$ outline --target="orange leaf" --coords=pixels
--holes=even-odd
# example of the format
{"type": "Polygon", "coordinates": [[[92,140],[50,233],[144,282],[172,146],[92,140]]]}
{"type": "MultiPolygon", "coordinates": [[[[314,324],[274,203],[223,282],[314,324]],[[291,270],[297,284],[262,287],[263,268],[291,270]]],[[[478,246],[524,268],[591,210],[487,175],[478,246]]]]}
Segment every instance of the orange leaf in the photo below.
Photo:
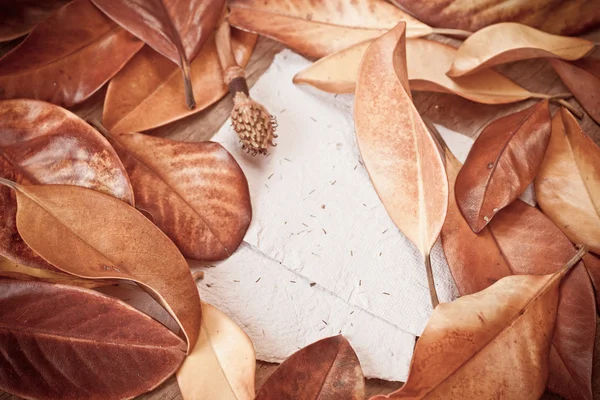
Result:
{"type": "Polygon", "coordinates": [[[447,74],[452,77],[463,76],[496,65],[534,58],[559,58],[567,60],[575,60],[585,56],[594,48],[595,44],[582,38],[566,37],[549,34],[521,24],[508,22],[495,24],[476,32],[464,41],[459,48],[453,63],[447,74]]]}
{"type": "Polygon", "coordinates": [[[136,205],[141,211],[150,214],[151,219],[178,247],[185,257],[200,260],[220,260],[232,255],[241,242],[251,221],[252,212],[248,184],[243,172],[235,160],[220,144],[212,142],[190,143],[178,142],[137,133],[109,134],[109,139],[123,162],[131,180],[137,200],[136,205]]]}
{"type": "Polygon", "coordinates": [[[600,125],[600,59],[591,57],[587,57],[572,63],[568,63],[557,59],[547,59],[551,64],[569,90],[574,94],[578,101],[591,117],[600,125]]]}
{"type": "MultiPolygon", "coordinates": [[[[88,187],[113,196],[133,205],[133,192],[127,174],[116,153],[106,140],[80,118],[66,110],[48,103],[34,100],[9,100],[0,102],[0,176],[22,184],[64,184],[88,187]]],[[[17,231],[15,217],[17,209],[16,200],[12,191],[5,187],[0,187],[0,254],[23,265],[39,268],[55,269],[31,250],[22,240],[17,231]]]]}
{"type": "Polygon", "coordinates": [[[463,215],[474,232],[478,232],[486,226],[495,214],[520,196],[534,179],[541,165],[551,134],[551,121],[548,101],[543,101],[523,110],[497,119],[485,127],[473,145],[463,167],[460,171],[456,180],[455,193],[457,202],[463,215]]]}
{"type": "Polygon", "coordinates": [[[412,37],[424,36],[433,32],[432,28],[420,22],[404,12],[382,0],[360,0],[351,2],[344,0],[233,0],[228,3],[231,9],[229,20],[232,26],[266,36],[283,43],[292,49],[308,57],[320,58],[366,40],[377,38],[401,21],[407,22],[407,36],[412,37]]]}
{"type": "MultiPolygon", "coordinates": [[[[545,95],[532,93],[521,87],[509,79],[492,69],[487,69],[468,76],[456,78],[450,78],[445,74],[451,65],[455,55],[456,49],[448,45],[434,41],[422,39],[408,39],[406,44],[408,75],[411,91],[426,91],[455,94],[473,101],[488,104],[501,104],[519,101],[532,97],[546,97],[545,95]],[[435,58],[435,62],[430,61],[435,58]]],[[[334,93],[354,93],[360,62],[371,41],[366,41],[325,57],[319,60],[295,76],[294,83],[306,83],[326,91],[334,93]]]]}
{"type": "Polygon", "coordinates": [[[0,355],[0,389],[25,398],[52,399],[121,399],[132,398],[157,387],[176,371],[185,356],[185,343],[158,322],[122,302],[90,290],[68,286],[37,282],[24,282],[0,279],[0,340],[2,344],[0,355]]]}
{"type": "Polygon", "coordinates": [[[96,191],[75,186],[51,185],[21,186],[1,178],[0,182],[16,190],[18,207],[17,216],[17,227],[24,241],[37,253],[50,263],[63,271],[83,278],[102,279],[123,279],[135,281],[155,297],[171,313],[183,330],[188,342],[188,353],[192,349],[197,339],[200,322],[200,301],[197,289],[186,262],[173,243],[154,225],[140,213],[125,203],[112,197],[96,191]]]}
{"type": "Polygon", "coordinates": [[[587,244],[593,252],[600,254],[600,149],[589,136],[584,133],[575,119],[566,109],[562,108],[553,118],[551,139],[544,159],[539,172],[535,180],[535,190],[537,199],[541,208],[548,217],[574,242],[587,244]]]}
{"type": "Polygon", "coordinates": [[[112,22],[87,0],[74,0],[35,27],[28,37],[19,45],[0,59],[0,99],[23,98],[33,98],[50,102],[68,107],[84,101],[115,75],[142,47],[143,43],[112,22]]]}
{"type": "Polygon", "coordinates": [[[322,400],[335,399],[362,400],[365,395],[364,377],[357,357],[348,341],[343,336],[339,335],[318,341],[300,350],[292,355],[282,363],[262,386],[255,399],[260,400],[279,400],[283,399],[306,400],[322,400]]]}
{"type": "MultiPolygon", "coordinates": [[[[227,86],[223,82],[223,75],[216,49],[215,40],[211,37],[191,64],[191,72],[196,108],[190,111],[184,100],[184,88],[179,68],[146,45],[119,74],[112,79],[109,85],[103,110],[103,123],[109,131],[115,133],[143,131],[161,126],[199,112],[216,102],[228,92],[227,86]]],[[[235,31],[231,35],[237,62],[243,66],[247,64],[257,39],[256,35],[235,31]]]]}
{"type": "MultiPolygon", "coordinates": [[[[458,290],[463,295],[479,292],[504,277],[515,274],[546,274],[556,272],[575,252],[574,247],[555,225],[536,209],[516,200],[496,215],[489,225],[475,235],[460,213],[453,191],[454,183],[462,165],[446,150],[446,166],[450,187],[448,215],[441,232],[441,237],[445,255],[458,290]]],[[[547,385],[551,390],[564,396],[579,392],[580,398],[590,399],[591,355],[594,344],[595,315],[594,296],[588,277],[580,263],[565,279],[561,286],[557,320],[549,361],[550,373],[547,385]]],[[[590,254],[586,254],[583,259],[587,268],[590,254]]]]}
{"type": "Polygon", "coordinates": [[[486,399],[497,398],[537,400],[543,393],[548,373],[548,356],[556,319],[560,282],[570,267],[580,259],[585,251],[581,251],[566,267],[551,275],[534,276],[526,275],[505,277],[483,291],[462,297],[451,303],[440,304],[433,312],[428,324],[417,342],[408,379],[402,388],[386,396],[376,396],[371,400],[382,399],[486,399]]]}
{"type": "Polygon", "coordinates": [[[411,99],[406,68],[404,24],[402,23],[371,44],[364,56],[357,81],[354,118],[358,143],[363,160],[376,190],[388,213],[396,225],[417,247],[426,258],[439,233],[446,214],[448,187],[442,159],[435,142],[420,117],[411,99]]]}

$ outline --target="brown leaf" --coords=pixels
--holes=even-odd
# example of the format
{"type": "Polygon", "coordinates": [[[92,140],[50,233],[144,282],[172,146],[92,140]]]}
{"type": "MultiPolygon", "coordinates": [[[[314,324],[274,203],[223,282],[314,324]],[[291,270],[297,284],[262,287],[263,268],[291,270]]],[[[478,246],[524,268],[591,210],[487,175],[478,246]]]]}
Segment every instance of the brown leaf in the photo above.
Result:
{"type": "Polygon", "coordinates": [[[586,111],[590,117],[600,124],[600,59],[591,57],[587,57],[572,63],[569,63],[555,59],[547,59],[551,64],[569,90],[574,94],[578,101],[586,111]]]}
{"type": "MultiPolygon", "coordinates": [[[[475,235],[460,213],[453,191],[454,183],[461,166],[451,153],[446,152],[446,166],[450,187],[448,215],[441,232],[442,245],[454,280],[461,295],[477,293],[504,277],[515,274],[544,274],[556,272],[575,252],[574,247],[555,225],[536,209],[517,200],[498,213],[489,225],[475,235]]],[[[548,385],[551,390],[568,397],[577,393],[575,398],[590,399],[591,356],[594,340],[594,320],[595,316],[594,295],[588,277],[581,263],[568,274],[561,286],[557,320],[549,361],[550,371],[548,385]]],[[[587,267],[589,253],[584,258],[587,267]]]]}
{"type": "Polygon", "coordinates": [[[544,159],[539,172],[535,180],[535,190],[537,199],[542,210],[564,233],[573,242],[587,244],[593,252],[600,254],[600,149],[589,136],[584,133],[575,119],[564,107],[553,117],[551,139],[544,159]]]}
{"type": "Polygon", "coordinates": [[[179,367],[185,355],[185,343],[175,335],[154,320],[121,302],[89,290],[68,286],[37,282],[24,282],[0,279],[0,340],[2,347],[0,354],[0,389],[22,397],[41,399],[120,399],[131,398],[157,387],[179,367]]]}
{"type": "Polygon", "coordinates": [[[229,21],[232,26],[266,36],[283,43],[295,51],[309,57],[320,58],[366,40],[377,38],[401,21],[407,22],[407,37],[420,37],[432,33],[432,28],[415,19],[408,14],[381,0],[356,0],[352,2],[341,0],[229,0],[231,10],[229,21]]]}
{"type": "Polygon", "coordinates": [[[537,58],[560,58],[566,60],[575,60],[583,57],[591,51],[595,45],[590,41],[580,38],[552,35],[518,23],[498,23],[478,31],[465,40],[459,48],[448,74],[451,78],[473,73],[482,69],[501,64],[522,60],[537,58]]]}
{"type": "Polygon", "coordinates": [[[200,301],[197,289],[186,262],[173,243],[151,222],[129,205],[112,197],[96,191],[75,186],[51,185],[20,186],[2,178],[0,182],[15,189],[18,203],[17,227],[25,242],[44,259],[63,271],[80,277],[98,279],[123,279],[135,281],[155,297],[176,319],[188,340],[188,351],[192,349],[196,341],[200,324],[200,301]]]}
{"type": "Polygon", "coordinates": [[[19,45],[0,59],[0,99],[21,98],[33,98],[50,102],[68,107],[81,102],[89,97],[120,70],[144,44],[115,24],[106,17],[87,0],[74,0],[35,27],[27,38],[19,45]]]}
{"type": "Polygon", "coordinates": [[[548,372],[548,355],[556,320],[560,281],[568,270],[564,268],[554,274],[538,276],[525,275],[505,277],[481,292],[462,297],[451,303],[444,303],[435,308],[427,325],[416,345],[407,381],[401,389],[387,396],[375,396],[371,400],[392,399],[493,399],[537,399],[543,394],[548,372]]]}
{"type": "Polygon", "coordinates": [[[0,14],[2,21],[0,24],[0,42],[12,40],[29,33],[33,27],[47,18],[58,9],[65,5],[70,0],[48,0],[44,1],[34,0],[2,0],[0,3],[0,14]]]}
{"type": "Polygon", "coordinates": [[[263,385],[257,395],[255,400],[279,400],[283,399],[306,400],[319,400],[335,399],[362,400],[365,395],[365,389],[363,373],[356,355],[348,341],[343,336],[339,335],[320,340],[300,350],[292,355],[281,364],[263,385]]]}
{"type": "MultiPolygon", "coordinates": [[[[51,104],[33,100],[8,100],[0,102],[0,176],[22,184],[64,184],[88,187],[116,197],[133,205],[133,192],[126,172],[117,155],[105,138],[71,112],[51,104]]],[[[8,188],[0,186],[0,254],[20,264],[28,266],[53,270],[54,268],[31,250],[23,241],[17,231],[15,219],[17,207],[14,193],[8,188]]]]}
{"type": "MultiPolygon", "coordinates": [[[[103,123],[112,133],[131,132],[139,132],[158,127],[201,111],[217,101],[228,92],[227,85],[223,83],[223,74],[219,61],[213,37],[205,45],[198,56],[191,62],[191,72],[196,108],[189,110],[184,101],[184,87],[178,67],[147,46],[140,51],[123,70],[112,79],[109,85],[103,110],[103,123]]],[[[233,30],[232,35],[232,43],[238,63],[243,66],[247,64],[257,39],[256,35],[233,30]]]]}
{"type": "Polygon", "coordinates": [[[490,25],[502,22],[518,22],[550,33],[566,35],[576,35],[600,23],[600,9],[596,2],[585,0],[563,1],[533,0],[454,0],[450,3],[446,0],[392,0],[392,2],[402,7],[421,20],[433,26],[447,28],[462,29],[474,32],[490,25]]]}
{"type": "Polygon", "coordinates": [[[192,353],[186,358],[177,373],[177,381],[184,400],[253,400],[255,395],[254,383],[255,379],[256,359],[254,348],[250,338],[230,319],[222,312],[209,304],[202,302],[202,325],[200,329],[200,335],[192,353]]]}
{"type": "Polygon", "coordinates": [[[252,212],[248,185],[245,175],[233,157],[220,144],[212,142],[184,143],[137,133],[110,134],[109,139],[123,162],[131,180],[136,198],[136,206],[150,215],[150,219],[175,243],[185,257],[200,260],[220,260],[232,255],[243,239],[251,220],[252,212]]]}
{"type": "MultiPolygon", "coordinates": [[[[411,91],[426,91],[455,94],[473,101],[488,104],[501,104],[519,101],[532,97],[543,97],[544,95],[531,93],[504,76],[492,69],[486,69],[471,75],[457,78],[450,78],[446,74],[452,63],[456,50],[451,46],[434,41],[422,39],[408,39],[406,45],[408,74],[411,91]]],[[[354,93],[360,62],[365,52],[372,41],[366,41],[325,57],[319,60],[295,76],[294,83],[306,83],[326,91],[336,93],[354,93]]]]}
{"type": "Polygon", "coordinates": [[[458,205],[464,217],[474,232],[478,232],[486,226],[496,213],[520,196],[535,177],[541,165],[551,134],[551,120],[548,101],[542,101],[526,109],[497,119],[486,126],[474,143],[456,180],[455,194],[458,205]]]}
{"type": "Polygon", "coordinates": [[[404,24],[402,23],[374,42],[368,49],[362,61],[357,83],[354,118],[359,149],[374,186],[388,213],[396,225],[417,247],[426,259],[433,244],[437,238],[446,214],[448,187],[442,159],[435,142],[420,117],[411,100],[406,67],[404,24]]]}
{"type": "Polygon", "coordinates": [[[24,266],[5,258],[0,258],[0,277],[9,278],[25,281],[38,281],[54,283],[81,287],[90,289],[117,284],[118,280],[97,280],[77,278],[71,275],[44,269],[35,268],[24,266]]]}
{"type": "MultiPolygon", "coordinates": [[[[190,66],[190,61],[196,57],[213,32],[226,1],[222,0],[191,0],[185,1],[175,0],[92,0],[95,5],[113,20],[150,46],[156,51],[169,59],[181,68],[186,86],[186,96],[191,95],[190,66]]],[[[195,105],[193,96],[188,99],[188,107],[192,109],[195,105]]]]}

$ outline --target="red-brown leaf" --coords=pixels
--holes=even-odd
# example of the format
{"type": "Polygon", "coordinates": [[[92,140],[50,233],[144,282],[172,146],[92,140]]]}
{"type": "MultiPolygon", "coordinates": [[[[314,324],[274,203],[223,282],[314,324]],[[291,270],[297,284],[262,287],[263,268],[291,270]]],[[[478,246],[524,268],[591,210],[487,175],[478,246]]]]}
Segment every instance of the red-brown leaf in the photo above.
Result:
{"type": "Polygon", "coordinates": [[[176,371],[185,356],[185,343],[162,325],[124,303],[90,290],[61,285],[38,282],[25,282],[10,280],[0,280],[0,371],[0,389],[22,397],[41,399],[119,399],[132,398],[156,387],[176,371]]]}
{"type": "Polygon", "coordinates": [[[111,134],[110,139],[129,173],[136,197],[136,207],[151,215],[151,220],[172,239],[185,257],[201,260],[219,260],[230,256],[240,244],[250,223],[252,212],[248,184],[243,172],[233,157],[220,144],[212,142],[190,143],[178,142],[137,133],[111,134]]]}
{"type": "MultiPolygon", "coordinates": [[[[498,213],[489,225],[475,235],[461,215],[452,192],[453,184],[461,164],[447,151],[446,164],[451,192],[449,198],[448,215],[441,232],[442,245],[452,274],[461,296],[479,292],[503,277],[515,274],[543,274],[555,272],[575,253],[574,247],[555,225],[536,209],[517,200],[498,213]]],[[[564,280],[560,290],[561,295],[558,310],[557,323],[550,352],[550,373],[547,385],[551,390],[565,396],[573,395],[581,399],[591,399],[591,354],[594,343],[595,319],[595,306],[594,293],[581,261],[564,280]]]]}
{"type": "Polygon", "coordinates": [[[547,59],[551,64],[569,90],[574,94],[578,101],[591,117],[600,125],[600,59],[596,58],[588,57],[571,63],[556,59],[547,59]]]}
{"type": "MultiPolygon", "coordinates": [[[[133,205],[133,193],[127,174],[116,153],[105,138],[71,112],[48,103],[34,100],[8,100],[0,102],[0,176],[22,184],[67,184],[91,188],[113,196],[133,205]]],[[[55,269],[32,251],[22,240],[17,231],[15,218],[17,207],[14,193],[9,188],[0,187],[0,254],[23,265],[47,269],[55,269]]]]}
{"type": "Polygon", "coordinates": [[[2,0],[0,3],[0,14],[1,18],[0,29],[0,42],[15,39],[30,32],[33,27],[48,17],[70,0],[47,0],[43,1],[37,0],[2,0]]]}
{"type": "Polygon", "coordinates": [[[283,362],[262,386],[255,399],[260,400],[280,400],[284,399],[305,400],[326,400],[331,399],[362,400],[365,395],[364,377],[357,357],[348,341],[343,336],[339,335],[318,341],[296,352],[283,362]]]}
{"type": "Polygon", "coordinates": [[[498,119],[489,124],[482,132],[473,145],[463,167],[457,175],[455,191],[456,200],[466,220],[475,233],[481,231],[497,213],[521,195],[537,174],[542,161],[551,136],[551,121],[548,101],[545,100],[531,107],[498,119]]]}
{"type": "Polygon", "coordinates": [[[21,98],[33,98],[47,101],[68,107],[81,102],[89,97],[118,72],[144,44],[111,21],[87,0],[74,0],[35,27],[28,37],[17,47],[0,59],[0,99],[21,98]]]}

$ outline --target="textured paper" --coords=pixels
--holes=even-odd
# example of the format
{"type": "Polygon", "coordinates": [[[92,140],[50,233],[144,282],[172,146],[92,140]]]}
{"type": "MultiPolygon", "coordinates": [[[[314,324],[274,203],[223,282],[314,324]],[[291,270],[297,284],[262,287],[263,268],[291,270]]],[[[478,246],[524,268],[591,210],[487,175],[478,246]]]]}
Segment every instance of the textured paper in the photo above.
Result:
{"type": "MultiPolygon", "coordinates": [[[[306,86],[296,86],[291,82],[294,75],[309,65],[309,61],[286,49],[276,56],[272,65],[251,90],[251,95],[276,115],[279,123],[277,145],[267,157],[252,157],[242,151],[235,133],[227,122],[213,139],[228,149],[240,164],[248,179],[253,207],[253,219],[243,244],[233,257],[213,268],[205,269],[205,279],[200,285],[203,299],[223,310],[244,329],[255,343],[258,359],[279,362],[300,348],[321,338],[341,333],[348,338],[356,351],[366,376],[405,381],[416,335],[422,333],[431,312],[430,298],[422,256],[391,221],[376,193],[361,160],[355,137],[351,95],[331,95],[306,86]]],[[[432,263],[438,294],[442,302],[454,300],[457,293],[438,241],[432,252],[432,263]]],[[[440,131],[459,158],[464,159],[472,143],[471,139],[440,127],[440,131]]]]}

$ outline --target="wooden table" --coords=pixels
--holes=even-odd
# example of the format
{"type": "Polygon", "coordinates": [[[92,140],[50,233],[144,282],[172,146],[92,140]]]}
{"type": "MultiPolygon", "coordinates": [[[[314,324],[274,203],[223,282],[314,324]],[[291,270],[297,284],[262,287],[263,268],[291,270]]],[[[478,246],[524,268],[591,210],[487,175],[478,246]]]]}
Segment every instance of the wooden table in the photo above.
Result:
{"type": "MultiPolygon", "coordinates": [[[[532,105],[534,100],[513,104],[497,106],[477,104],[454,95],[431,93],[413,93],[414,102],[421,115],[446,127],[474,138],[486,124],[499,117],[532,105]]],[[[197,114],[152,131],[153,135],[181,141],[198,141],[210,139],[228,118],[232,105],[231,97],[227,96],[216,104],[197,114]]],[[[529,90],[533,92],[549,93],[554,94],[568,91],[548,63],[543,60],[528,60],[498,67],[498,70],[529,90]]],[[[269,39],[261,37],[246,69],[250,86],[254,84],[271,63],[275,54],[285,47],[269,39]]],[[[106,91],[105,87],[87,101],[72,110],[85,119],[101,119],[103,101],[106,91]]],[[[153,392],[138,397],[145,400],[173,400],[182,398],[175,379],[173,376],[153,392]]],[[[384,381],[370,378],[367,382],[367,398],[372,395],[388,393],[400,387],[401,383],[384,381]]],[[[256,378],[256,389],[260,388],[278,365],[257,361],[256,378]]],[[[600,127],[586,115],[580,122],[585,132],[594,139],[596,143],[600,143],[600,127]]],[[[600,29],[585,36],[600,42],[600,29]]],[[[0,393],[0,400],[18,400],[18,397],[0,393]]],[[[458,45],[460,41],[444,38],[443,41],[458,45]]],[[[549,394],[543,398],[558,398],[549,394]]],[[[600,52],[596,51],[596,56],[600,56],[600,52]]],[[[558,108],[553,106],[553,112],[558,108]]],[[[286,132],[279,132],[281,136],[286,132]]]]}

